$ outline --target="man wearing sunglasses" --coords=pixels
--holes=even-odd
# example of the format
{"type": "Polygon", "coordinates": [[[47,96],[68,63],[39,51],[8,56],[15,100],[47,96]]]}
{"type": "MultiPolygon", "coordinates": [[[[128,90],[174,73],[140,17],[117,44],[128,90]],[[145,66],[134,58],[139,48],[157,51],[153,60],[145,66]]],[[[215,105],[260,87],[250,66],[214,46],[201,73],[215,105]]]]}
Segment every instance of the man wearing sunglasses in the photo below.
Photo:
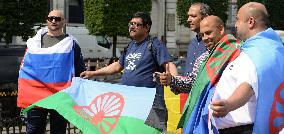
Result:
{"type": "Polygon", "coordinates": [[[124,72],[121,80],[121,84],[129,86],[146,87],[153,88],[157,87],[155,100],[153,106],[146,122],[146,124],[163,131],[166,130],[167,116],[167,110],[165,104],[163,87],[157,85],[153,80],[153,73],[157,71],[162,71],[158,69],[164,69],[166,65],[169,65],[171,74],[176,76],[177,72],[173,63],[171,63],[171,58],[167,50],[166,46],[162,43],[156,38],[150,38],[149,34],[152,23],[150,16],[142,12],[138,12],[133,16],[128,25],[129,27],[129,33],[132,40],[128,45],[124,52],[119,59],[119,62],[115,62],[108,66],[95,71],[86,71],[81,73],[81,77],[85,78],[89,78],[95,76],[108,75],[118,73],[124,69],[124,72]],[[152,47],[150,52],[149,46],[152,47]],[[150,42],[153,45],[149,45],[150,42]]]}
{"type": "MultiPolygon", "coordinates": [[[[80,48],[76,40],[73,36],[63,33],[63,28],[65,24],[64,19],[63,13],[59,10],[53,10],[48,14],[47,21],[47,28],[39,30],[35,36],[27,41],[27,45],[28,49],[22,65],[19,75],[19,83],[17,105],[22,108],[25,108],[31,104],[37,101],[55,93],[69,86],[72,77],[77,76],[86,69],[84,64],[83,59],[80,48]],[[42,53],[32,54],[32,49],[34,53],[40,52],[42,53]],[[69,78],[66,80],[65,78],[69,78]]],[[[47,122],[47,116],[49,112],[50,128],[50,133],[55,134],[65,134],[66,132],[67,121],[59,114],[54,110],[38,108],[31,108],[27,113],[27,121],[26,128],[27,134],[44,134],[47,122]]]]}

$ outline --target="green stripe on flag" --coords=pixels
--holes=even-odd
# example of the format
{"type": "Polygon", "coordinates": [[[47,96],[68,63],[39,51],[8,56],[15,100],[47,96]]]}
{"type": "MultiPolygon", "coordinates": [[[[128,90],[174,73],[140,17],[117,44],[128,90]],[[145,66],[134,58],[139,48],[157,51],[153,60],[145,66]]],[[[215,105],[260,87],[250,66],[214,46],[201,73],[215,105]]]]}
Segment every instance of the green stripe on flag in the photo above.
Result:
{"type": "Polygon", "coordinates": [[[200,70],[197,75],[197,77],[193,85],[191,90],[191,94],[188,97],[186,102],[184,106],[182,115],[178,125],[178,129],[179,128],[185,127],[186,123],[188,120],[200,96],[204,89],[206,89],[210,81],[212,85],[218,84],[217,83],[223,71],[229,62],[233,61],[239,54],[240,52],[238,49],[239,45],[240,47],[240,42],[234,36],[230,35],[225,35],[227,36],[224,36],[212,50],[212,51],[208,57],[202,64],[200,70]]]}
{"type": "MultiPolygon", "coordinates": [[[[71,123],[78,128],[85,134],[92,134],[96,133],[97,134],[101,133],[100,131],[100,127],[96,126],[95,126],[88,121],[83,118],[74,111],[73,106],[77,104],[73,101],[73,100],[67,93],[63,92],[59,92],[55,94],[37,102],[22,111],[25,113],[30,109],[36,106],[39,107],[50,109],[54,109],[71,123]]],[[[132,117],[121,116],[118,121],[118,122],[110,134],[160,134],[161,132],[157,129],[151,127],[145,124],[143,120],[132,117]]],[[[109,130],[108,126],[103,123],[102,124],[103,128],[105,131],[109,130]]],[[[104,118],[104,121],[109,122],[113,122],[113,119],[104,118]]]]}
{"type": "Polygon", "coordinates": [[[71,123],[78,128],[85,134],[89,134],[100,133],[98,129],[76,113],[73,109],[73,107],[75,104],[75,103],[71,97],[66,93],[62,92],[59,92],[55,94],[39,101],[30,106],[23,111],[23,113],[26,113],[29,109],[34,107],[36,106],[49,109],[53,109],[55,110],[71,123]]]}
{"type": "Polygon", "coordinates": [[[112,134],[161,134],[161,132],[159,130],[149,126],[143,123],[146,121],[144,121],[136,118],[130,117],[121,116],[119,120],[117,125],[111,133],[112,134]]]}

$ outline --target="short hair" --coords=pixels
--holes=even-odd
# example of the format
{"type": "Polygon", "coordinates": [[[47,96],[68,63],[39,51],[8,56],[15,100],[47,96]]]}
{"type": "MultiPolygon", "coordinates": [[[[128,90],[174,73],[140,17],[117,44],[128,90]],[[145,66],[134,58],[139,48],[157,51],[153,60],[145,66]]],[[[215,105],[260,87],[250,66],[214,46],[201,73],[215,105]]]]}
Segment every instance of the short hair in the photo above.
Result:
{"type": "Polygon", "coordinates": [[[208,7],[210,6],[206,4],[201,2],[196,2],[190,5],[193,6],[200,6],[200,12],[202,19],[206,17],[207,16],[212,15],[212,11],[210,7],[208,7]]]}
{"type": "Polygon", "coordinates": [[[136,12],[132,18],[141,18],[142,20],[142,22],[144,26],[148,25],[149,27],[149,31],[148,31],[149,33],[151,28],[152,22],[151,17],[147,14],[143,12],[137,12],[137,14],[136,12]]]}

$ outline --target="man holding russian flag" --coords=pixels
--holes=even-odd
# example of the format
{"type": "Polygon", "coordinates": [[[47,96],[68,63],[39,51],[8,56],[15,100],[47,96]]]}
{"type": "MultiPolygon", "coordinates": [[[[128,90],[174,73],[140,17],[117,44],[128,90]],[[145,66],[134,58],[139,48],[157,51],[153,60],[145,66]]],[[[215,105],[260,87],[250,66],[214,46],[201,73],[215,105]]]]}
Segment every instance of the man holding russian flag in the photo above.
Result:
{"type": "MultiPolygon", "coordinates": [[[[34,103],[56,93],[61,90],[70,86],[72,77],[81,75],[79,74],[85,70],[83,59],[79,45],[75,38],[69,35],[63,33],[63,26],[65,25],[63,13],[58,10],[53,10],[48,14],[47,21],[48,29],[40,29],[35,36],[27,41],[27,49],[20,68],[18,83],[18,92],[17,105],[22,108],[25,108],[34,103]]],[[[27,125],[26,129],[27,134],[43,134],[47,123],[47,114],[50,113],[50,127],[51,133],[62,134],[66,132],[67,121],[59,114],[55,110],[39,108],[32,108],[27,113],[27,125]]]]}

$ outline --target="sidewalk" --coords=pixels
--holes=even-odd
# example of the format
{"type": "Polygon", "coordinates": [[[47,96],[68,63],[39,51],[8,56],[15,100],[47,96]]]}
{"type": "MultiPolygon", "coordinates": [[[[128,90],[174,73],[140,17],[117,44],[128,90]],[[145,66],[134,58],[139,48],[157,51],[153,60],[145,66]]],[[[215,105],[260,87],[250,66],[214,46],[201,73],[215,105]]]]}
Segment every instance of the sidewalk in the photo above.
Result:
{"type": "MultiPolygon", "coordinates": [[[[25,134],[26,132],[26,126],[22,126],[21,128],[17,126],[16,127],[12,128],[14,127],[11,127],[7,130],[6,128],[2,128],[4,129],[2,131],[0,127],[0,134],[25,134]]],[[[66,134],[82,134],[79,129],[76,128],[72,125],[71,124],[69,128],[67,125],[66,134]]],[[[50,125],[48,124],[47,123],[46,132],[45,134],[50,134],[50,125]]]]}

